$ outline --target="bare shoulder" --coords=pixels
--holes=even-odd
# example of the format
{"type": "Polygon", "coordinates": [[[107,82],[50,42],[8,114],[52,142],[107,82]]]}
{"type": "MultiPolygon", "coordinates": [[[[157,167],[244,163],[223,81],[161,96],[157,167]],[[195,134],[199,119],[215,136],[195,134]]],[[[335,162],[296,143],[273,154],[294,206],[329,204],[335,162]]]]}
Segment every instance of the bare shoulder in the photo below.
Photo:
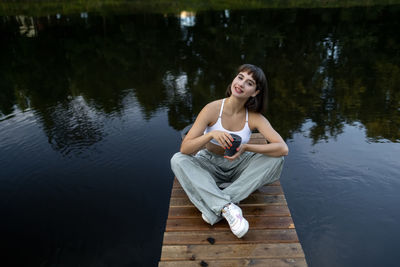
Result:
{"type": "Polygon", "coordinates": [[[219,100],[216,100],[209,103],[205,106],[204,107],[202,111],[204,111],[208,116],[215,117],[212,115],[216,114],[217,118],[222,104],[222,99],[219,100]]]}
{"type": "Polygon", "coordinates": [[[201,116],[202,119],[208,123],[206,124],[214,123],[218,118],[220,108],[222,104],[222,99],[218,100],[216,100],[211,102],[204,106],[204,107],[200,113],[199,116],[201,116]]]}
{"type": "Polygon", "coordinates": [[[205,108],[209,111],[211,112],[218,111],[219,111],[222,104],[222,99],[218,99],[220,100],[216,100],[209,103],[203,108],[205,108]]]}

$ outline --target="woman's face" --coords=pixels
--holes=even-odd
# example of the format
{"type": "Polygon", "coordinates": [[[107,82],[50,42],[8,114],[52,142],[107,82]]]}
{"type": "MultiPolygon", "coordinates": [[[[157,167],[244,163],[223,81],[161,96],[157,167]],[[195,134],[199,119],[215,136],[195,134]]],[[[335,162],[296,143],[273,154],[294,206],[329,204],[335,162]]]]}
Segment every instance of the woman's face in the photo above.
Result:
{"type": "Polygon", "coordinates": [[[246,72],[240,72],[234,79],[231,85],[231,91],[232,95],[238,97],[243,98],[247,98],[256,96],[259,92],[259,90],[256,91],[257,86],[255,81],[251,74],[249,74],[246,72]]]}

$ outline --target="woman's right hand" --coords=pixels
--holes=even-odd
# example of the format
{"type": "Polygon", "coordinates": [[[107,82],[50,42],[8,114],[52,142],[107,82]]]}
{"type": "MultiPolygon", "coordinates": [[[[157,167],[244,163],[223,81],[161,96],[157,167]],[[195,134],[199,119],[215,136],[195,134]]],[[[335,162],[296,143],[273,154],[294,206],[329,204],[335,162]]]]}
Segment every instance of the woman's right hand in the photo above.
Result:
{"type": "Polygon", "coordinates": [[[223,147],[226,149],[230,148],[232,145],[233,138],[232,137],[229,133],[222,131],[215,130],[215,131],[210,132],[211,136],[223,147]]]}

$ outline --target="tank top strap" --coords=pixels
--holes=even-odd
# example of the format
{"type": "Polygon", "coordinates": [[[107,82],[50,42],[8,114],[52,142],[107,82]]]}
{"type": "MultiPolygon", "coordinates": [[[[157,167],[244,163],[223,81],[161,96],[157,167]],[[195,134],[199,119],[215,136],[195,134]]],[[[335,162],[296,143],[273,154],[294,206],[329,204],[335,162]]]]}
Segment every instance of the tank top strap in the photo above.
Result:
{"type": "Polygon", "coordinates": [[[222,101],[222,104],[220,109],[219,118],[221,118],[223,110],[224,103],[225,101],[225,97],[222,101]]]}
{"type": "Polygon", "coordinates": [[[248,109],[246,107],[246,123],[248,123],[248,109]]]}

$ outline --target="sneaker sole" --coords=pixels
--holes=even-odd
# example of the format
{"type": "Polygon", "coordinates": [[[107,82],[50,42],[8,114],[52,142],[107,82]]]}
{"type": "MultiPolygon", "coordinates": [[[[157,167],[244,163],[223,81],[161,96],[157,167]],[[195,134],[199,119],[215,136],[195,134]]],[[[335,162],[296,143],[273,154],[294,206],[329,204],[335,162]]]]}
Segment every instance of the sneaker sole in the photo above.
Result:
{"type": "Polygon", "coordinates": [[[244,229],[240,232],[236,234],[234,233],[238,238],[241,238],[248,232],[249,228],[249,224],[247,220],[245,220],[245,225],[244,229]]]}

